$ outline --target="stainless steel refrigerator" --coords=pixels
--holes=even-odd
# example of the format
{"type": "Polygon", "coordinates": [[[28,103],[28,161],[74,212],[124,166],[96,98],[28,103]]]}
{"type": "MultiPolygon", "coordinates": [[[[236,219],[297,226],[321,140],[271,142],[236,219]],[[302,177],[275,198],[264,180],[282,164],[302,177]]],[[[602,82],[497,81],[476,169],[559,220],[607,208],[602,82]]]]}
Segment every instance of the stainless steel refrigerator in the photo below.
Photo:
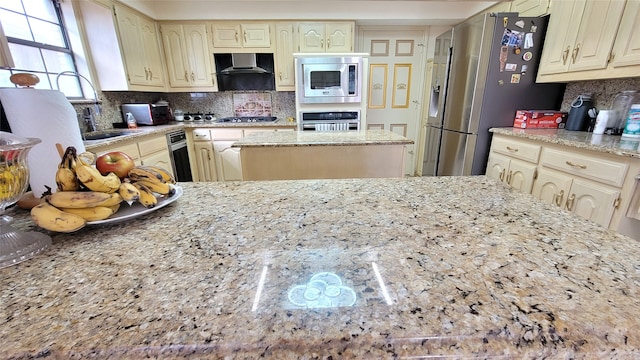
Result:
{"type": "Polygon", "coordinates": [[[494,14],[478,14],[436,38],[433,74],[423,170],[423,175],[477,175],[485,173],[491,138],[490,127],[511,127],[517,110],[559,110],[566,84],[536,84],[535,79],[547,25],[548,17],[519,17],[516,13],[494,14]]]}

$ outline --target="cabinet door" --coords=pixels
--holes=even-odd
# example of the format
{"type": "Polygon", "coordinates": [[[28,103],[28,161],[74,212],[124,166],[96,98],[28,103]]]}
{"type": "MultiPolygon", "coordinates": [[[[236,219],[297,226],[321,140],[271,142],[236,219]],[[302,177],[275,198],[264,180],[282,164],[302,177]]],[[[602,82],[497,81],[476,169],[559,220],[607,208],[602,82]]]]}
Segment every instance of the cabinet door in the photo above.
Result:
{"type": "Polygon", "coordinates": [[[211,142],[196,142],[194,145],[195,151],[196,165],[198,176],[199,181],[210,182],[217,181],[217,176],[214,157],[214,153],[213,146],[211,142]]]}
{"type": "Polygon", "coordinates": [[[550,0],[512,0],[511,5],[510,12],[516,12],[522,17],[534,17],[541,16],[547,14],[549,6],[550,0]]]}
{"type": "Polygon", "coordinates": [[[612,0],[606,1],[600,0],[598,1],[587,1],[584,6],[584,10],[582,15],[578,34],[573,47],[571,58],[570,71],[580,71],[600,69],[606,68],[618,27],[619,22],[624,8],[624,1],[612,0]]]}
{"type": "Polygon", "coordinates": [[[241,37],[240,39],[241,29],[240,24],[214,24],[212,27],[212,39],[214,47],[237,48],[241,48],[242,46],[241,37]]]}
{"type": "Polygon", "coordinates": [[[161,29],[163,43],[167,65],[169,81],[170,86],[175,87],[184,87],[189,86],[189,67],[185,44],[185,38],[182,25],[162,24],[161,29]]]}
{"type": "Polygon", "coordinates": [[[299,52],[325,52],[325,27],[324,23],[301,23],[298,25],[299,47],[299,52]]]}
{"type": "Polygon", "coordinates": [[[213,85],[212,78],[212,74],[209,50],[207,40],[206,26],[203,24],[191,24],[183,26],[185,35],[186,49],[189,61],[189,67],[190,71],[188,75],[191,86],[209,86],[213,85]]]}
{"type": "Polygon", "coordinates": [[[237,141],[233,140],[231,141],[214,141],[213,143],[216,156],[216,167],[218,174],[218,180],[227,181],[242,180],[242,171],[240,155],[240,148],[232,148],[231,145],[237,141]]]}
{"type": "Polygon", "coordinates": [[[540,168],[532,190],[533,196],[541,200],[559,207],[564,207],[567,197],[568,197],[573,178],[564,174],[543,168],[540,168]]]}
{"type": "Polygon", "coordinates": [[[148,71],[146,64],[144,49],[141,33],[140,25],[136,14],[123,7],[115,6],[115,11],[118,22],[118,32],[127,71],[128,82],[133,85],[146,85],[148,81],[148,71]]]}
{"type": "Polygon", "coordinates": [[[511,159],[509,165],[509,169],[507,173],[506,181],[510,186],[519,191],[527,194],[531,193],[537,166],[534,164],[524,162],[519,160],[511,159]]]}
{"type": "Polygon", "coordinates": [[[141,162],[143,166],[144,165],[156,166],[164,169],[171,173],[175,178],[175,174],[173,174],[173,169],[172,167],[170,155],[168,151],[161,151],[163,152],[158,152],[154,154],[143,157],[141,162]]]}
{"type": "Polygon", "coordinates": [[[487,165],[486,174],[487,176],[501,181],[502,182],[506,182],[506,173],[509,166],[510,159],[508,157],[491,152],[489,156],[487,165]]]}
{"type": "Polygon", "coordinates": [[[147,73],[147,84],[155,86],[165,86],[164,75],[163,62],[158,39],[158,35],[156,25],[154,22],[147,20],[143,18],[139,18],[140,24],[141,34],[145,58],[147,73]]]}
{"type": "Polygon", "coordinates": [[[618,67],[634,65],[640,65],[640,31],[637,30],[640,29],[640,1],[627,1],[618,30],[612,54],[613,58],[612,63],[613,67],[618,67]]]}
{"type": "Polygon", "coordinates": [[[276,26],[276,52],[275,56],[276,68],[276,90],[281,91],[294,91],[294,61],[293,54],[294,50],[293,31],[293,25],[289,23],[278,23],[276,26]]]}
{"type": "Polygon", "coordinates": [[[551,5],[551,14],[547,31],[547,34],[553,36],[546,36],[539,67],[539,74],[551,74],[565,72],[568,70],[571,60],[571,51],[578,33],[580,21],[584,7],[585,0],[579,1],[553,1],[551,5]]]}
{"type": "Polygon", "coordinates": [[[353,37],[354,27],[352,23],[326,23],[325,28],[326,45],[325,47],[327,52],[353,52],[353,37]]]}
{"type": "Polygon", "coordinates": [[[608,227],[615,209],[615,205],[620,193],[616,190],[607,187],[593,182],[575,179],[572,184],[569,196],[566,203],[566,209],[584,218],[589,219],[605,227],[608,227]]]}
{"type": "Polygon", "coordinates": [[[257,23],[253,24],[241,24],[242,33],[242,37],[243,47],[248,48],[268,48],[271,46],[270,35],[270,23],[257,23]]]}

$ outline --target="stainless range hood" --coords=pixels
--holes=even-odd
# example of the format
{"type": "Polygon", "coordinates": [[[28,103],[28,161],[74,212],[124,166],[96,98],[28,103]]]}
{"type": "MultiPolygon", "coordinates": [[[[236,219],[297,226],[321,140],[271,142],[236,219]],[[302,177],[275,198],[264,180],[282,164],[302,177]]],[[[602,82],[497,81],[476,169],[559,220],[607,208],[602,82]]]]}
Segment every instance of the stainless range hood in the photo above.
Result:
{"type": "Polygon", "coordinates": [[[263,68],[257,66],[257,55],[254,53],[231,53],[232,62],[232,66],[226,68],[222,70],[222,74],[237,73],[270,73],[269,71],[263,68]]]}
{"type": "Polygon", "coordinates": [[[273,53],[223,53],[221,54],[214,54],[219,91],[258,90],[275,90],[274,59],[273,53]]]}

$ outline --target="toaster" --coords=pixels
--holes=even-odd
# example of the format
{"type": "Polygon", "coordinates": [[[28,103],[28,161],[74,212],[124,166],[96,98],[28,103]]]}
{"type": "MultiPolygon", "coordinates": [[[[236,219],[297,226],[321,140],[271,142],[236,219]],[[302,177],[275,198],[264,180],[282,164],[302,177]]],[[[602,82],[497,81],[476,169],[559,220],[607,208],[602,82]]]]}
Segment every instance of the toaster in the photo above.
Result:
{"type": "Polygon", "coordinates": [[[156,125],[165,124],[172,120],[172,115],[168,105],[144,104],[121,104],[123,122],[126,122],[126,114],[131,113],[134,117],[138,125],[156,125]]]}

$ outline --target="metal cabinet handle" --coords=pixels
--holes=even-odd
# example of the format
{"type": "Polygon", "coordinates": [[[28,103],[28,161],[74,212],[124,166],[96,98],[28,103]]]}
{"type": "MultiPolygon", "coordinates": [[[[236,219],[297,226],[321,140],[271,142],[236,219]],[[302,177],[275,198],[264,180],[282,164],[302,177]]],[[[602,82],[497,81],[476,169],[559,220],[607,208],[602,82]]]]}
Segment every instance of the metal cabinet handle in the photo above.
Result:
{"type": "Polygon", "coordinates": [[[503,182],[504,180],[506,169],[502,169],[502,170],[499,175],[500,182],[501,181],[503,182]]]}
{"type": "Polygon", "coordinates": [[[573,51],[572,56],[572,64],[575,64],[576,59],[580,48],[580,44],[577,44],[573,51]]]}
{"type": "Polygon", "coordinates": [[[327,49],[330,48],[331,44],[330,46],[330,39],[327,39],[327,49]]]}
{"type": "Polygon", "coordinates": [[[282,80],[282,72],[279,72],[279,76],[278,74],[280,80],[282,80]]]}
{"type": "Polygon", "coordinates": [[[571,194],[571,195],[567,200],[566,204],[566,208],[568,211],[572,211],[573,209],[575,198],[575,194],[571,194]]]}
{"type": "Polygon", "coordinates": [[[554,196],[554,201],[556,205],[556,206],[560,207],[561,206],[564,195],[564,190],[561,190],[559,193],[554,196]]]}
{"type": "Polygon", "coordinates": [[[566,161],[566,164],[570,166],[575,167],[582,169],[586,169],[587,167],[586,165],[582,164],[578,164],[574,163],[571,161],[566,161]]]}
{"type": "Polygon", "coordinates": [[[247,33],[245,30],[243,33],[244,42],[246,43],[247,41],[247,33]]]}
{"type": "Polygon", "coordinates": [[[324,48],[324,41],[322,38],[320,41],[321,48],[325,49],[324,48]]]}
{"type": "Polygon", "coordinates": [[[510,185],[511,185],[512,178],[513,174],[514,173],[510,170],[507,176],[507,180],[506,183],[510,185]]]}
{"type": "Polygon", "coordinates": [[[517,148],[513,148],[509,146],[507,146],[506,149],[512,152],[518,152],[519,149],[517,148]]]}
{"type": "Polygon", "coordinates": [[[570,48],[568,45],[565,51],[563,51],[562,57],[563,65],[566,65],[566,61],[567,61],[570,48]]]}
{"type": "Polygon", "coordinates": [[[184,77],[186,81],[189,81],[188,73],[187,70],[185,70],[184,77]]]}
{"type": "Polygon", "coordinates": [[[191,80],[195,82],[195,75],[193,71],[191,74],[191,80]]]}
{"type": "Polygon", "coordinates": [[[149,78],[148,74],[148,70],[145,66],[144,68],[145,74],[145,80],[148,80],[149,78]]]}
{"type": "Polygon", "coordinates": [[[235,41],[238,42],[239,40],[239,35],[237,31],[235,33],[235,41]]]}

